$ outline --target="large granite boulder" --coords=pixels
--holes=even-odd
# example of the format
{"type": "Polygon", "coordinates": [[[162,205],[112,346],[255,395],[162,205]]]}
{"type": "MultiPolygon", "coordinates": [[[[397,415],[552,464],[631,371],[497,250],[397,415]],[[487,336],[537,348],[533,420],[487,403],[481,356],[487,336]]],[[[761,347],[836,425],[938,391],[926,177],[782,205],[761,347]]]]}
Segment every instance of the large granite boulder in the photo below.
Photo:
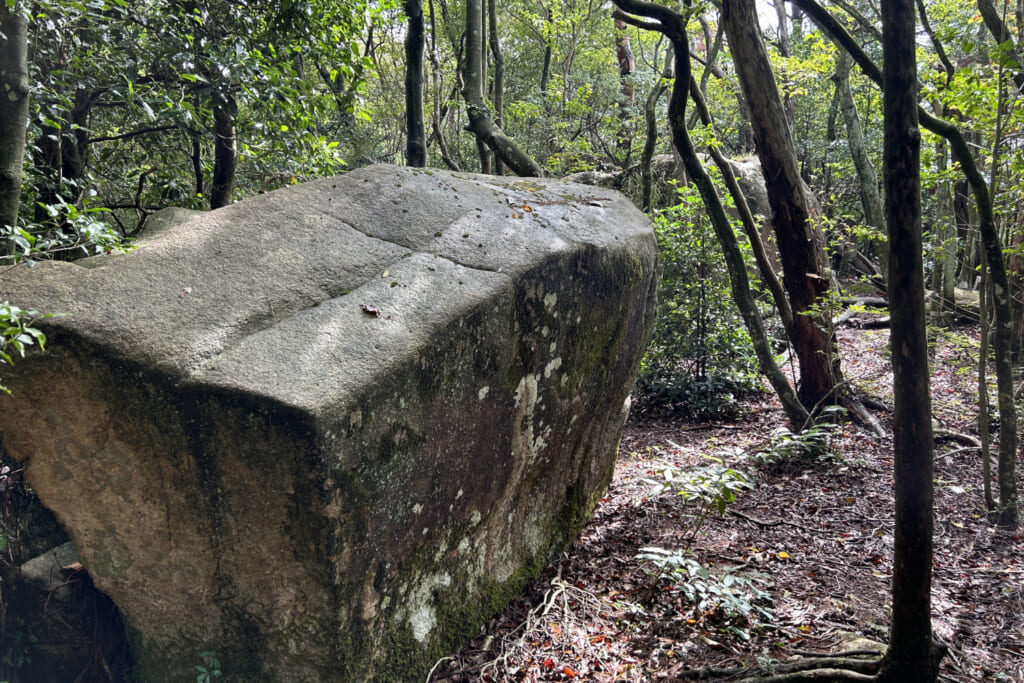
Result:
{"type": "Polygon", "coordinates": [[[257,197],[169,229],[130,254],[15,269],[0,279],[0,300],[65,315],[46,321],[48,348],[6,369],[2,380],[14,393],[0,402],[3,443],[27,468],[27,479],[72,536],[82,565],[124,614],[140,680],[187,680],[204,650],[215,650],[231,680],[415,681],[503,605],[577,534],[611,477],[626,401],[653,316],[657,249],[648,221],[614,191],[550,181],[513,179],[379,166],[257,197]]]}

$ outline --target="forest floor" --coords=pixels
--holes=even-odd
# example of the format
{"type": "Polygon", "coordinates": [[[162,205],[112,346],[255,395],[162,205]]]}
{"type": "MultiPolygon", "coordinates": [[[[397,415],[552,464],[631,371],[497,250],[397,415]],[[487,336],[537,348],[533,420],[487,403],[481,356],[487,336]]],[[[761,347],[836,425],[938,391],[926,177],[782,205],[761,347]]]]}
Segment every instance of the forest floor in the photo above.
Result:
{"type": "MultiPolygon", "coordinates": [[[[833,434],[834,458],[820,461],[784,459],[771,464],[754,455],[767,450],[785,423],[779,404],[767,393],[744,400],[734,422],[693,423],[664,410],[636,403],[624,434],[614,480],[581,537],[464,649],[438,662],[428,681],[669,681],[694,679],[697,670],[712,666],[728,674],[717,680],[736,680],[799,657],[827,656],[840,650],[882,648],[887,637],[893,537],[892,444],[848,423],[833,434]],[[753,477],[756,487],[740,493],[722,515],[670,490],[654,491],[666,468],[676,468],[678,481],[699,483],[694,476],[719,462],[753,477]],[[637,559],[650,547],[676,552],[681,573],[666,578],[651,560],[637,559]]],[[[1024,534],[996,529],[985,520],[980,452],[954,440],[938,439],[935,453],[935,553],[932,595],[933,630],[950,648],[940,670],[940,681],[1024,681],[1024,534]]],[[[977,436],[977,328],[943,334],[934,344],[932,391],[936,427],[977,436]]],[[[891,405],[891,371],[887,357],[888,330],[846,329],[839,331],[845,375],[863,391],[891,405]]],[[[891,428],[891,415],[879,412],[882,423],[891,428]]],[[[737,481],[726,474],[711,481],[737,481]]]]}

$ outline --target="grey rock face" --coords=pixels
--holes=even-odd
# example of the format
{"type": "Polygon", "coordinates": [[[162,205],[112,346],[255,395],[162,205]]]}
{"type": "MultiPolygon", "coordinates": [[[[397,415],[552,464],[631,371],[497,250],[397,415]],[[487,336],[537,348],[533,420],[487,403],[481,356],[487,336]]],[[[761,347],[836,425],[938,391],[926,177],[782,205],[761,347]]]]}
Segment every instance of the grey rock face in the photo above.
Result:
{"type": "Polygon", "coordinates": [[[55,262],[9,272],[0,282],[0,300],[64,315],[47,321],[48,349],[4,371],[14,397],[0,400],[1,435],[40,497],[68,530],[93,581],[117,603],[129,628],[141,680],[187,679],[203,650],[215,650],[233,680],[420,680],[434,662],[473,632],[576,536],[611,477],[627,396],[653,319],[657,248],[648,221],[618,193],[579,185],[378,166],[260,196],[171,228],[132,253],[82,265],[55,262]]]}

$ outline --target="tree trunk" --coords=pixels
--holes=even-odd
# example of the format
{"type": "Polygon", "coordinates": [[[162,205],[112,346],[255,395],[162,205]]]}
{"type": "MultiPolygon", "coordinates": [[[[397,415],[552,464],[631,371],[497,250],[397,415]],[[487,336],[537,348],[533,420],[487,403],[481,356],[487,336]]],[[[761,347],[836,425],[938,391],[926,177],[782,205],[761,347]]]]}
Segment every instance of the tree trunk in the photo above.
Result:
{"type": "Polygon", "coordinates": [[[34,163],[40,176],[46,178],[36,199],[35,223],[54,229],[60,228],[65,220],[64,211],[51,214],[49,208],[62,202],[72,203],[78,200],[82,187],[64,181],[80,179],[84,171],[88,155],[88,144],[89,117],[95,93],[85,88],[78,87],[71,98],[71,106],[61,118],[61,124],[54,126],[42,126],[42,133],[35,143],[34,163]]]}
{"type": "Polygon", "coordinates": [[[618,65],[620,88],[620,92],[618,105],[619,127],[617,135],[617,151],[619,158],[619,163],[624,167],[628,166],[631,153],[631,138],[629,127],[634,99],[634,89],[632,76],[636,69],[635,61],[625,23],[619,19],[614,19],[616,52],[618,65]]]}
{"type": "MultiPolygon", "coordinates": [[[[30,89],[27,66],[27,24],[26,19],[4,4],[0,4],[0,71],[0,91],[2,95],[0,110],[0,229],[17,226],[17,222],[26,139],[30,89]]],[[[13,253],[13,242],[5,240],[0,248],[0,255],[13,253]]]]}
{"type": "Polygon", "coordinates": [[[920,196],[920,133],[918,128],[915,17],[913,0],[883,0],[883,33],[884,67],[883,79],[886,218],[891,249],[889,289],[894,400],[894,466],[895,514],[894,565],[892,589],[892,620],[890,640],[878,677],[882,683],[925,683],[937,679],[938,659],[933,652],[930,606],[933,518],[933,443],[925,318],[920,196]]]}
{"type": "Polygon", "coordinates": [[[987,303],[989,288],[986,264],[983,259],[981,266],[981,284],[979,288],[979,305],[980,339],[978,358],[978,427],[981,450],[983,485],[983,494],[986,510],[990,518],[997,514],[997,505],[992,493],[991,480],[991,458],[989,440],[990,407],[987,370],[989,359],[989,345],[990,329],[987,303]]]}
{"type": "Polygon", "coordinates": [[[201,132],[194,128],[189,128],[188,133],[191,150],[189,155],[194,179],[194,184],[195,196],[199,197],[203,196],[205,189],[205,182],[202,158],[202,139],[201,132]]]}
{"type": "MultiPolygon", "coordinates": [[[[466,3],[466,14],[467,28],[465,34],[467,61],[466,68],[472,70],[473,90],[480,104],[479,110],[493,126],[493,121],[487,108],[485,95],[487,79],[486,30],[486,17],[482,0],[473,0],[466,3]]],[[[477,135],[475,140],[480,168],[480,173],[489,175],[492,171],[491,160],[493,155],[482,135],[477,135]]],[[[473,108],[470,104],[470,129],[473,130],[473,108]]],[[[471,84],[467,77],[467,88],[471,84]]]]}
{"type": "MultiPolygon", "coordinates": [[[[670,48],[666,58],[666,62],[661,77],[654,84],[646,99],[644,108],[646,131],[645,142],[641,156],[642,204],[643,211],[650,212],[653,208],[652,196],[653,192],[653,184],[652,161],[658,138],[657,121],[657,103],[661,96],[668,87],[668,81],[674,77],[674,51],[670,48]]],[[[615,20],[617,24],[622,20],[615,20]]]]}
{"type": "Polygon", "coordinates": [[[484,143],[500,157],[503,163],[520,176],[544,176],[543,168],[528,155],[515,145],[491,119],[483,98],[483,16],[481,0],[467,0],[466,5],[466,57],[463,76],[463,95],[467,105],[469,120],[469,128],[476,136],[479,142],[484,143]]]}
{"type": "Polygon", "coordinates": [[[822,176],[822,196],[828,196],[832,194],[833,181],[832,158],[833,143],[838,139],[837,128],[837,120],[839,115],[840,101],[840,94],[837,88],[833,93],[829,107],[826,122],[826,128],[824,156],[824,164],[822,176]]]}
{"type": "Polygon", "coordinates": [[[753,0],[724,0],[722,18],[742,90],[750,110],[756,144],[772,210],[772,220],[783,269],[783,278],[793,314],[793,323],[788,335],[800,361],[800,399],[806,407],[813,408],[828,402],[838,402],[840,397],[833,395],[840,379],[839,362],[827,306],[830,287],[823,250],[815,234],[813,200],[800,175],[794,143],[759,29],[756,6],[753,0]]]}
{"type": "MultiPolygon", "coordinates": [[[[504,86],[505,62],[498,37],[496,0],[488,0],[487,10],[488,14],[489,46],[494,64],[493,90],[494,121],[499,130],[504,124],[504,86]]],[[[503,164],[499,155],[495,162],[494,172],[498,175],[503,175],[503,164]]]]}
{"type": "Polygon", "coordinates": [[[406,162],[410,167],[424,167],[427,159],[423,104],[423,61],[425,37],[425,26],[421,0],[405,0],[404,9],[408,22],[404,46],[406,61],[405,88],[407,138],[406,151],[406,162]]]}
{"type": "Polygon", "coordinates": [[[692,81],[688,38],[685,31],[685,20],[676,12],[662,6],[636,0],[614,0],[619,9],[634,14],[658,19],[658,24],[645,24],[627,15],[617,13],[625,22],[660,31],[673,42],[676,78],[669,105],[669,119],[674,141],[689,176],[700,192],[723,252],[729,274],[733,297],[748,329],[761,372],[766,376],[778,394],[793,430],[800,431],[807,423],[808,413],[777,364],[750,287],[745,264],[730,221],[712,182],[694,148],[686,126],[687,86],[692,81]]]}
{"type": "MultiPolygon", "coordinates": [[[[837,60],[836,72],[833,78],[840,100],[840,107],[847,133],[847,140],[858,178],[865,225],[879,232],[884,229],[884,213],[882,201],[878,188],[878,182],[874,167],[869,158],[864,140],[859,118],[854,102],[849,82],[850,59],[845,51],[840,50],[837,60]]],[[[888,246],[883,240],[872,240],[877,251],[883,274],[888,273],[888,246]]]]}
{"type": "Polygon", "coordinates": [[[436,17],[433,6],[434,1],[430,0],[431,34],[431,45],[430,54],[433,96],[432,119],[432,128],[443,160],[450,170],[461,171],[460,167],[452,156],[448,147],[442,124],[443,116],[441,110],[442,93],[441,82],[441,66],[437,51],[436,17]]]}
{"type": "MultiPolygon", "coordinates": [[[[547,99],[550,80],[553,51],[552,42],[548,35],[548,30],[543,30],[542,34],[544,38],[545,49],[544,51],[542,69],[540,79],[540,94],[544,104],[545,112],[549,113],[549,104],[547,99]]],[[[550,25],[552,20],[552,13],[550,9],[545,8],[545,17],[544,21],[546,27],[550,25]]]]}
{"type": "MultiPolygon", "coordinates": [[[[780,56],[784,58],[790,58],[792,54],[790,35],[790,19],[787,15],[786,11],[785,0],[774,0],[774,4],[778,25],[778,43],[777,45],[780,56]]],[[[795,104],[792,98],[787,94],[783,94],[783,105],[786,116],[787,122],[791,130],[795,127],[795,104]]]]}
{"type": "MultiPolygon", "coordinates": [[[[744,195],[737,181],[730,163],[716,146],[709,146],[709,152],[718,167],[724,182],[732,197],[748,240],[763,283],[770,291],[784,327],[788,329],[793,325],[791,310],[782,285],[779,281],[766,250],[755,220],[744,195]]],[[[695,82],[691,82],[690,90],[698,115],[705,126],[712,126],[712,120],[701,90],[695,82]]]]}
{"type": "Polygon", "coordinates": [[[233,197],[237,159],[236,151],[237,147],[235,117],[231,112],[227,103],[214,105],[213,111],[214,117],[214,167],[210,193],[210,208],[215,209],[230,205],[233,201],[233,197]]]}
{"type": "MultiPolygon", "coordinates": [[[[953,212],[953,200],[948,181],[941,181],[936,189],[936,216],[934,253],[936,254],[933,271],[932,290],[937,297],[932,309],[933,323],[942,326],[952,326],[955,312],[955,298],[957,255],[958,256],[956,223],[948,218],[953,212]]],[[[940,138],[936,141],[934,155],[936,167],[940,173],[948,168],[948,154],[945,141],[940,138]]]]}

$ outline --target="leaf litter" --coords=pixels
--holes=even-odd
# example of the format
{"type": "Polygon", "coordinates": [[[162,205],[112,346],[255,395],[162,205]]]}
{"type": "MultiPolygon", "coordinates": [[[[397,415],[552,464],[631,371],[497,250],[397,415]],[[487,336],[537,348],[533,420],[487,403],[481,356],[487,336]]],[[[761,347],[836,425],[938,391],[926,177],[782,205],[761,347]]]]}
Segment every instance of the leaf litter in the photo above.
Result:
{"type": "MultiPolygon", "coordinates": [[[[734,423],[691,423],[663,409],[636,402],[624,433],[614,480],[577,542],[551,562],[508,608],[489,621],[464,649],[438,661],[427,681],[600,681],[617,682],[689,680],[708,667],[735,679],[801,657],[883,648],[888,633],[893,535],[892,436],[879,439],[849,422],[831,434],[836,459],[760,464],[750,456],[764,450],[786,421],[777,400],[765,394],[748,398],[734,423]],[[740,493],[721,515],[653,483],[668,466],[682,472],[705,465],[709,456],[755,477],[756,488],[740,493]],[[728,575],[753,578],[769,599],[748,595],[758,608],[745,617],[708,604],[698,609],[685,585],[728,575]],[[637,559],[648,548],[683,552],[692,573],[663,576],[650,560],[637,559]]],[[[932,594],[933,629],[951,648],[940,669],[939,681],[1000,681],[1024,683],[1024,546],[1022,532],[999,530],[985,520],[979,452],[940,438],[935,449],[935,547],[932,594]]],[[[933,412],[938,428],[977,437],[976,327],[939,337],[932,358],[933,412]]],[[[888,331],[843,329],[838,332],[847,378],[868,395],[891,406],[891,371],[886,354],[888,331]]],[[[891,434],[891,414],[876,412],[891,434]]],[[[742,580],[728,585],[739,593],[747,589],[742,580]]]]}

